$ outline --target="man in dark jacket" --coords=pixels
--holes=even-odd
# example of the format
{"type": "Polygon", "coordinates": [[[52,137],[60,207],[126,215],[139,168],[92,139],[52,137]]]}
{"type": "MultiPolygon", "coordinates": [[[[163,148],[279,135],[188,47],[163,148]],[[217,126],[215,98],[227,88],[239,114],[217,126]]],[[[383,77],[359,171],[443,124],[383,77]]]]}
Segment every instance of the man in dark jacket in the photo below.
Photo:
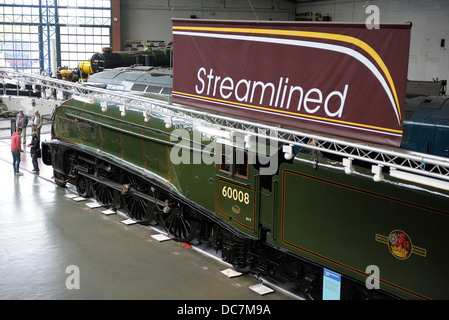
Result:
{"type": "Polygon", "coordinates": [[[39,168],[37,158],[41,157],[40,156],[40,140],[37,134],[34,130],[32,133],[32,138],[31,143],[27,146],[31,147],[30,153],[31,155],[33,167],[33,173],[38,174],[39,174],[39,168]]]}
{"type": "Polygon", "coordinates": [[[25,114],[24,114],[22,109],[20,109],[19,112],[16,117],[16,124],[17,128],[21,128],[22,130],[22,144],[26,145],[26,129],[28,125],[28,116],[25,114]]]}

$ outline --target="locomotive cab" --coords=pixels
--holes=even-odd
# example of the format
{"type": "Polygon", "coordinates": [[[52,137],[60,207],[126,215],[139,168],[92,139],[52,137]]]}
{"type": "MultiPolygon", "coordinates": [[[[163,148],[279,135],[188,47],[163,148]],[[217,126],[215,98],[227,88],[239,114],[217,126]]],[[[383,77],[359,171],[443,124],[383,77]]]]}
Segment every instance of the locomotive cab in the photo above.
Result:
{"type": "Polygon", "coordinates": [[[257,237],[258,217],[256,214],[256,200],[254,184],[256,173],[253,167],[249,165],[249,153],[248,151],[229,144],[222,144],[220,148],[220,161],[216,175],[217,183],[217,213],[221,218],[226,220],[235,225],[244,232],[253,237],[257,237]]]}

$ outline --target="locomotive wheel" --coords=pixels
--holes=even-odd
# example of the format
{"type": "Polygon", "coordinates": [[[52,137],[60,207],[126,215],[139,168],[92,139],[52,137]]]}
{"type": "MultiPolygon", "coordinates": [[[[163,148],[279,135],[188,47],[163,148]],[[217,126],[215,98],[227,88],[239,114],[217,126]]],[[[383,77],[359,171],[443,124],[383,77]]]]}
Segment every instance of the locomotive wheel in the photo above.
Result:
{"type": "Polygon", "coordinates": [[[170,234],[174,236],[174,241],[184,242],[188,243],[194,239],[198,232],[198,222],[193,219],[188,212],[184,212],[183,208],[179,206],[171,209],[168,213],[164,213],[162,222],[164,227],[170,234]]]}
{"type": "Polygon", "coordinates": [[[145,224],[149,223],[153,220],[154,216],[154,209],[150,206],[152,206],[152,202],[148,200],[142,198],[132,193],[132,189],[133,190],[146,194],[149,194],[150,190],[150,186],[144,181],[133,175],[129,175],[124,178],[131,192],[123,194],[123,205],[129,216],[132,220],[145,224]]]}
{"type": "Polygon", "coordinates": [[[242,273],[246,273],[250,270],[251,266],[251,265],[247,263],[243,264],[235,263],[237,264],[232,264],[233,268],[237,271],[242,273]]]}
{"type": "Polygon", "coordinates": [[[93,181],[92,184],[92,193],[96,201],[102,205],[106,206],[110,206],[112,204],[114,197],[114,189],[103,184],[101,182],[93,181]]]}
{"type": "Polygon", "coordinates": [[[91,194],[91,182],[87,177],[80,175],[79,175],[76,180],[76,189],[78,193],[81,197],[88,198],[91,194]]]}

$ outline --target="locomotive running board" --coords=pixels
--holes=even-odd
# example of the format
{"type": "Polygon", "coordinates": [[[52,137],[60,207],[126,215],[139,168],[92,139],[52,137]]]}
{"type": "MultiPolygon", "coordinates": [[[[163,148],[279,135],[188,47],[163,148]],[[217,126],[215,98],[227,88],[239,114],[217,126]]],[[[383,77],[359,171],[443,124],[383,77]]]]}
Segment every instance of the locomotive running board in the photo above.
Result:
{"type": "Polygon", "coordinates": [[[376,182],[382,179],[383,168],[397,169],[420,176],[428,177],[440,180],[449,181],[449,159],[441,157],[379,145],[308,132],[279,127],[206,112],[184,106],[140,96],[124,92],[118,92],[69,82],[44,76],[35,75],[0,69],[4,82],[13,82],[18,85],[31,84],[33,89],[38,87],[61,91],[67,95],[82,99],[89,103],[99,103],[103,110],[107,110],[107,103],[117,104],[124,112],[128,108],[140,110],[145,120],[153,113],[163,115],[168,126],[177,119],[190,120],[194,125],[206,127],[231,137],[237,135],[249,138],[258,138],[270,140],[283,144],[283,150],[287,155],[291,154],[294,146],[332,154],[342,157],[346,173],[350,174],[353,170],[352,162],[356,160],[366,162],[372,166],[373,178],[376,182]]]}

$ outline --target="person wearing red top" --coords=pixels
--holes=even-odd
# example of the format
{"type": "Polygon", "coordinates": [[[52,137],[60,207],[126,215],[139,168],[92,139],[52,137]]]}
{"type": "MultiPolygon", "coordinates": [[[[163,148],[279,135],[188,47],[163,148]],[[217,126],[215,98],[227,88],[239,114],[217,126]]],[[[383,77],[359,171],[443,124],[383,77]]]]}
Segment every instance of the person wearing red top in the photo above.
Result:
{"type": "Polygon", "coordinates": [[[23,174],[19,172],[20,162],[20,153],[23,152],[20,141],[21,136],[22,128],[19,127],[16,132],[13,133],[11,139],[11,151],[13,158],[13,163],[14,173],[17,175],[23,175],[23,174]]]}

